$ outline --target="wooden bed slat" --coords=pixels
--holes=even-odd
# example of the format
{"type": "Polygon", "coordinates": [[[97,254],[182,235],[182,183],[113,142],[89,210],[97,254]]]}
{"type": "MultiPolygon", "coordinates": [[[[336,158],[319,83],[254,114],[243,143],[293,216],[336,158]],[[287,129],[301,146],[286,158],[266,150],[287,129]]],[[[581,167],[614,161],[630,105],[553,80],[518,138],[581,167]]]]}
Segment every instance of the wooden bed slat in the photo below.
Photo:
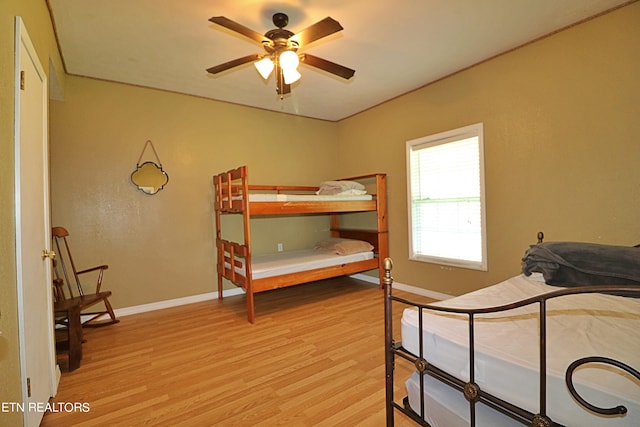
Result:
{"type": "Polygon", "coordinates": [[[376,209],[376,201],[360,201],[355,200],[351,201],[324,202],[320,201],[316,202],[311,201],[291,202],[251,202],[251,215],[257,215],[299,214],[349,212],[361,212],[372,211],[376,209]]]}
{"type": "Polygon", "coordinates": [[[352,274],[363,271],[374,269],[378,267],[378,259],[361,261],[299,272],[252,280],[253,292],[259,292],[281,288],[319,280],[352,274]]]}

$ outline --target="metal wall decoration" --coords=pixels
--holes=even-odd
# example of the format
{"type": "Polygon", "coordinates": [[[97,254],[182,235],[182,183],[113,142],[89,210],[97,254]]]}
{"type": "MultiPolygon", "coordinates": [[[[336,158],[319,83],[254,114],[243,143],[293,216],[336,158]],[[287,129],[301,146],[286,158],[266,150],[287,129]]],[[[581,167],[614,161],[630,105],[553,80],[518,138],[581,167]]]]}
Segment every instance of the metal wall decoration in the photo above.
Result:
{"type": "Polygon", "coordinates": [[[131,182],[140,190],[145,194],[152,195],[164,188],[168,182],[169,178],[167,174],[163,169],[159,157],[151,140],[147,140],[144,146],[136,167],[136,169],[131,175],[131,182]],[[150,145],[153,152],[156,158],[157,162],[147,161],[141,164],[142,158],[148,145],[150,145]]]}

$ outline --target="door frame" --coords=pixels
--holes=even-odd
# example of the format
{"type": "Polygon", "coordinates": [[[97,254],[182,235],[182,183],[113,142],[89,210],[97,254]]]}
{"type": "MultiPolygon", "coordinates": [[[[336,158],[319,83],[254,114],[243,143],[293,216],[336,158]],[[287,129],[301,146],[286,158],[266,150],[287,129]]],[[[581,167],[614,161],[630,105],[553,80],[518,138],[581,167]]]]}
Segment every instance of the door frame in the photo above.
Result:
{"type": "MultiPolygon", "coordinates": [[[[25,305],[26,298],[24,284],[21,270],[23,241],[22,230],[21,180],[20,174],[22,162],[20,151],[21,143],[21,124],[23,119],[20,112],[21,70],[20,64],[22,52],[20,48],[24,47],[41,79],[43,87],[42,100],[42,152],[44,189],[43,193],[44,217],[44,230],[50,230],[49,171],[48,114],[48,92],[47,88],[48,78],[40,62],[23,21],[20,16],[15,16],[15,78],[14,107],[15,177],[15,210],[16,232],[16,269],[17,283],[18,315],[19,349],[22,392],[22,403],[28,402],[27,376],[27,355],[25,349],[26,334],[24,317],[28,315],[25,305]]],[[[51,302],[41,324],[50,331],[46,345],[49,356],[49,376],[48,380],[50,396],[55,396],[60,378],[60,370],[56,362],[53,310],[53,294],[51,285],[52,275],[51,261],[45,262],[45,282],[43,286],[46,291],[46,300],[51,302]]],[[[48,235],[43,237],[45,251],[51,251],[51,236],[49,231],[48,235]]],[[[29,412],[26,407],[24,413],[24,425],[28,425],[29,412]]]]}

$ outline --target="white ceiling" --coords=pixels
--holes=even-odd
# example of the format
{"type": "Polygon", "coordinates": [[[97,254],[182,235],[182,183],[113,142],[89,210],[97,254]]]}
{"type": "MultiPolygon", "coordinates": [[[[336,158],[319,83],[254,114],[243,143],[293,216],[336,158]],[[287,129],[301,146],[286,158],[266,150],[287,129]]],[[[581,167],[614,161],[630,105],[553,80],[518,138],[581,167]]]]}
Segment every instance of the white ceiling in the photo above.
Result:
{"type": "Polygon", "coordinates": [[[177,92],[270,110],[334,121],[350,116],[484,60],[624,3],[629,0],[293,0],[274,1],[253,0],[48,0],[66,70],[70,74],[177,92]],[[347,81],[306,65],[299,66],[303,77],[292,86],[291,94],[282,99],[276,95],[274,77],[265,82],[250,63],[217,75],[206,73],[208,67],[264,50],[259,44],[208,21],[211,16],[224,16],[260,33],[274,28],[271,18],[274,12],[284,12],[290,17],[287,29],[295,33],[328,16],[340,22],[344,30],[303,47],[298,52],[309,53],[356,70],[355,76],[347,81]]]}

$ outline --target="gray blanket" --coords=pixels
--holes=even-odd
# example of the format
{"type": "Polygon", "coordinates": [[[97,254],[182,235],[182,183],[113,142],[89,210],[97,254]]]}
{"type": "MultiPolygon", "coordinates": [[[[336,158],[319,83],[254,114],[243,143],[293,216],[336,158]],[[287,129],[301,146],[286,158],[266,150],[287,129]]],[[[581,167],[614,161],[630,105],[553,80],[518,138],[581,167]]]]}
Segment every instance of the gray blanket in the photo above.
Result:
{"type": "Polygon", "coordinates": [[[549,242],[530,246],[523,258],[522,272],[528,276],[533,272],[542,273],[546,283],[552,285],[568,287],[572,286],[633,284],[640,285],[640,248],[575,242],[549,242]]]}

